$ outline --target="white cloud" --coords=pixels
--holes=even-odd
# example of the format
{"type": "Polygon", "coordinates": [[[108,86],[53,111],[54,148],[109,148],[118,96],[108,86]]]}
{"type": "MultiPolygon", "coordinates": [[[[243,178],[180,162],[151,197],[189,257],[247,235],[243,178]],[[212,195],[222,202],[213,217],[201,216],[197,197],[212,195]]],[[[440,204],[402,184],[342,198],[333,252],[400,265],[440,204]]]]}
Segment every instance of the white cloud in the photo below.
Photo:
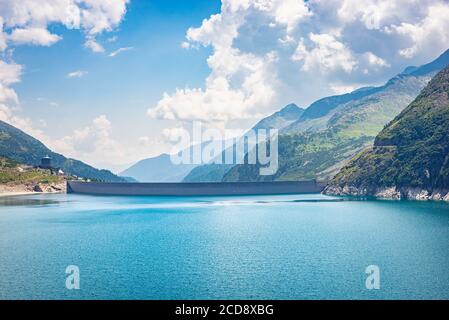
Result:
{"type": "Polygon", "coordinates": [[[121,53],[132,50],[135,48],[133,47],[122,47],[124,48],[120,48],[114,51],[109,54],[109,57],[114,57],[121,53]]]}
{"type": "MultiPolygon", "coordinates": [[[[197,119],[207,123],[248,126],[260,117],[276,110],[283,105],[292,101],[304,106],[318,98],[338,92],[348,92],[360,84],[380,83],[410,64],[418,65],[429,61],[447,48],[449,41],[448,0],[331,0],[327,1],[311,0],[222,0],[221,12],[208,17],[198,26],[188,29],[182,47],[199,49],[203,46],[210,47],[212,52],[207,61],[210,71],[202,86],[171,88],[147,111],[151,117],[159,119],[173,119],[176,127],[185,127],[186,122],[197,119]]],[[[36,28],[47,30],[46,37],[35,36],[21,42],[40,44],[55,42],[47,26],[55,24],[82,31],[86,38],[86,47],[97,52],[104,52],[98,36],[117,27],[126,12],[127,0],[0,0],[0,51],[5,51],[0,69],[0,102],[3,116],[29,131],[33,130],[30,119],[16,117],[19,100],[11,85],[20,80],[21,67],[16,65],[7,57],[7,45],[20,45],[11,38],[15,31],[36,28]]],[[[88,144],[109,136],[112,141],[112,127],[102,118],[68,136],[87,145],[82,148],[93,150],[88,144]]],[[[88,152],[73,150],[76,156],[85,160],[107,158],[96,151],[92,155],[88,152]]],[[[127,155],[111,153],[107,154],[112,160],[125,159],[127,155]]],[[[136,139],[135,144],[148,144],[150,140],[136,139]]],[[[127,146],[128,153],[141,152],[127,146]]]]}
{"type": "Polygon", "coordinates": [[[304,39],[301,40],[292,58],[294,61],[303,62],[302,69],[305,71],[310,71],[314,69],[318,69],[324,72],[329,71],[342,70],[345,72],[352,72],[358,64],[351,51],[347,46],[338,40],[335,36],[328,34],[319,34],[309,33],[309,39],[312,45],[312,49],[308,49],[304,42],[304,39]]]}
{"type": "Polygon", "coordinates": [[[4,22],[2,17],[0,15],[0,52],[4,51],[7,47],[7,35],[3,30],[3,24],[4,22]]]}
{"type": "Polygon", "coordinates": [[[7,63],[1,60],[0,61],[0,84],[3,85],[8,85],[19,82],[22,71],[22,66],[14,63],[7,63]]]}
{"type": "MultiPolygon", "coordinates": [[[[0,103],[0,120],[5,122],[15,127],[36,138],[43,142],[43,143],[48,144],[50,141],[43,131],[36,128],[32,120],[32,119],[24,117],[17,116],[14,109],[1,102],[0,103]]],[[[3,90],[0,85],[0,101],[2,98],[2,92],[3,90]]],[[[11,93],[14,95],[11,97],[14,101],[14,98],[15,93],[11,93]]]]}
{"type": "Polygon", "coordinates": [[[70,78],[81,78],[87,75],[88,73],[87,71],[77,70],[78,71],[74,71],[67,74],[67,77],[70,78]]]}
{"type": "MultiPolygon", "coordinates": [[[[1,16],[0,25],[4,25],[12,32],[7,36],[13,43],[22,44],[26,43],[40,45],[51,45],[60,40],[60,36],[52,34],[48,31],[47,27],[52,24],[59,23],[71,29],[81,29],[87,34],[86,46],[96,52],[102,52],[101,45],[96,42],[95,37],[103,32],[113,30],[121,21],[126,12],[126,6],[130,0],[41,0],[37,1],[33,0],[1,0],[0,7],[1,16]]],[[[4,46],[1,33],[0,29],[0,49],[4,46]]]]}
{"type": "Polygon", "coordinates": [[[399,54],[407,58],[410,58],[417,54],[421,49],[430,47],[434,50],[437,49],[442,50],[447,49],[449,41],[449,7],[448,3],[436,3],[436,4],[429,6],[427,14],[425,18],[415,23],[403,22],[401,24],[392,26],[387,30],[405,37],[409,37],[412,41],[412,46],[400,49],[399,54]]]}
{"type": "Polygon", "coordinates": [[[62,39],[60,36],[50,33],[47,29],[43,28],[29,28],[23,29],[17,28],[19,29],[14,29],[9,38],[12,41],[17,44],[29,44],[45,46],[50,46],[62,39]]]}
{"type": "Polygon", "coordinates": [[[428,62],[447,48],[449,41],[449,5],[446,0],[368,0],[364,1],[354,0],[311,1],[289,0],[222,0],[221,11],[203,20],[200,26],[188,28],[185,40],[180,46],[187,49],[200,46],[211,47],[212,53],[207,60],[210,71],[202,86],[194,88],[182,87],[164,93],[159,101],[148,110],[150,118],[174,120],[185,126],[188,121],[197,120],[233,125],[237,123],[249,126],[254,118],[271,113],[283,105],[292,101],[304,106],[324,96],[353,90],[357,84],[380,84],[409,64],[417,65],[428,62]],[[413,55],[415,59],[407,62],[403,57],[413,55]]]}
{"type": "Polygon", "coordinates": [[[46,136],[41,130],[34,128],[32,120],[28,118],[24,118],[16,115],[15,110],[19,108],[20,103],[19,98],[14,89],[9,86],[19,82],[22,71],[22,66],[14,63],[7,63],[1,60],[0,61],[0,120],[6,122],[43,141],[46,141],[46,136]]]}
{"type": "Polygon", "coordinates": [[[117,169],[116,172],[121,170],[133,163],[139,158],[143,158],[157,155],[158,150],[170,150],[170,146],[165,142],[154,137],[143,136],[136,139],[134,143],[130,141],[123,143],[114,137],[114,132],[113,125],[106,115],[100,115],[92,120],[89,125],[73,130],[73,132],[59,139],[50,139],[47,142],[50,147],[66,156],[81,160],[98,167],[106,166],[112,169],[117,169]]]}
{"type": "Polygon", "coordinates": [[[359,86],[353,85],[345,85],[331,84],[330,86],[334,93],[339,95],[353,92],[359,86]]]}
{"type": "Polygon", "coordinates": [[[283,45],[288,45],[295,44],[296,42],[296,40],[291,36],[287,34],[287,35],[284,36],[286,37],[280,38],[277,40],[283,45]]]}
{"type": "Polygon", "coordinates": [[[93,119],[90,125],[85,127],[74,130],[72,134],[55,140],[50,143],[50,146],[67,156],[82,159],[90,163],[97,163],[101,159],[110,159],[114,162],[112,159],[123,159],[126,149],[118,142],[112,138],[112,127],[111,123],[105,115],[101,115],[94,119],[93,119]]]}
{"type": "Polygon", "coordinates": [[[383,59],[371,52],[367,52],[366,51],[365,56],[369,64],[374,66],[385,67],[390,67],[390,64],[389,64],[383,59]]]}
{"type": "Polygon", "coordinates": [[[110,31],[120,23],[126,12],[126,6],[129,0],[79,0],[76,2],[81,2],[80,8],[81,25],[83,29],[87,30],[88,34],[93,36],[105,31],[110,31]]]}
{"type": "MultiPolygon", "coordinates": [[[[178,89],[172,94],[165,93],[155,107],[149,109],[148,113],[151,118],[166,119],[182,121],[199,120],[206,122],[226,122],[236,118],[243,119],[254,119],[265,113],[275,94],[276,75],[271,72],[271,66],[275,61],[273,52],[261,56],[244,52],[234,47],[234,41],[239,35],[238,29],[244,24],[248,9],[261,10],[266,10],[265,7],[256,6],[258,2],[223,0],[222,5],[222,12],[211,16],[203,21],[201,26],[197,28],[190,28],[187,32],[187,40],[194,45],[198,43],[207,46],[212,46],[213,53],[207,60],[211,73],[205,81],[205,88],[190,88],[178,89]]],[[[185,43],[183,47],[189,47],[185,43]]]]}
{"type": "Polygon", "coordinates": [[[274,18],[276,22],[285,25],[288,33],[292,32],[299,22],[312,14],[308,7],[306,2],[299,0],[281,0],[277,1],[261,1],[255,2],[255,6],[262,10],[270,13],[274,18]]]}
{"type": "Polygon", "coordinates": [[[85,47],[89,49],[94,53],[103,53],[105,50],[102,45],[100,45],[95,39],[89,38],[91,39],[87,39],[84,45],[85,47]]]}
{"type": "MultiPolygon", "coordinates": [[[[177,126],[179,127],[172,127],[166,128],[162,131],[162,135],[163,139],[170,143],[177,143],[180,136],[188,135],[188,131],[185,128],[181,127],[177,126]]],[[[188,145],[187,145],[183,147],[188,147],[188,145]]]]}
{"type": "Polygon", "coordinates": [[[191,44],[189,42],[185,41],[181,43],[181,48],[185,49],[189,49],[191,48],[191,44]]]}
{"type": "MultiPolygon", "coordinates": [[[[19,98],[11,86],[19,81],[23,67],[13,62],[11,54],[14,50],[7,50],[9,44],[16,45],[30,44],[45,46],[50,46],[63,39],[59,36],[51,33],[48,28],[53,24],[60,24],[70,29],[80,29],[86,34],[86,47],[96,52],[104,51],[101,45],[96,42],[96,36],[103,32],[113,30],[121,21],[126,11],[127,0],[0,0],[0,52],[5,51],[0,62],[0,119],[15,126],[40,140],[57,151],[61,152],[75,145],[68,142],[78,141],[88,134],[93,138],[97,159],[102,158],[101,151],[116,150],[114,141],[110,136],[110,129],[107,118],[102,116],[94,120],[92,126],[76,131],[72,136],[57,140],[52,139],[34,126],[32,119],[18,115],[21,109],[19,98]]],[[[76,71],[66,75],[70,77],[82,77],[86,72],[76,71]]],[[[57,106],[56,102],[50,102],[51,106],[57,106]]],[[[85,140],[86,145],[91,142],[85,140]]]]}

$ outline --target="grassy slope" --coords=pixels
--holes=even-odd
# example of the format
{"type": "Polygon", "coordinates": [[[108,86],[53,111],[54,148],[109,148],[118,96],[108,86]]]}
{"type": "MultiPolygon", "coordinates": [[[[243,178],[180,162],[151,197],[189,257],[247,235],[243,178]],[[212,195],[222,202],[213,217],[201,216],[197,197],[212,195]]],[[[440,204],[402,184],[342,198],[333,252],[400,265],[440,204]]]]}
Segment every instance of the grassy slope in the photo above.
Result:
{"type": "Polygon", "coordinates": [[[449,189],[449,67],[438,74],[411,104],[383,129],[377,137],[373,148],[365,151],[356,157],[335,177],[332,184],[342,187],[346,185],[365,188],[371,193],[378,187],[413,187],[425,189],[429,191],[437,189],[449,189]]]}
{"type": "MultiPolygon", "coordinates": [[[[298,120],[305,111],[294,104],[290,104],[279,111],[259,121],[252,129],[253,130],[283,129],[298,120]]],[[[205,164],[197,167],[190,171],[188,175],[183,180],[183,182],[220,182],[223,178],[235,165],[229,164],[205,164]]]]}
{"type": "Polygon", "coordinates": [[[118,182],[123,182],[123,179],[106,170],[99,170],[80,161],[67,158],[48,149],[44,144],[20,130],[0,120],[0,155],[24,164],[31,165],[38,165],[42,157],[49,155],[52,159],[52,164],[56,167],[60,167],[65,173],[95,180],[118,182]]]}
{"type": "Polygon", "coordinates": [[[348,160],[365,148],[371,145],[377,135],[388,122],[411,102],[428,81],[430,77],[400,76],[391,80],[383,89],[336,107],[323,117],[305,121],[300,125],[296,124],[295,128],[300,131],[296,134],[292,134],[291,128],[279,139],[279,160],[280,168],[276,175],[263,177],[258,174],[258,167],[254,165],[238,165],[231,169],[224,177],[223,181],[268,181],[277,180],[281,181],[315,179],[329,179],[338,172],[341,167],[345,165],[348,160]]]}
{"type": "Polygon", "coordinates": [[[15,185],[28,184],[36,184],[40,183],[45,184],[55,184],[64,182],[64,178],[59,176],[52,175],[48,170],[35,169],[31,169],[22,171],[18,168],[22,167],[16,162],[12,160],[2,157],[0,157],[0,183],[3,184],[15,185]]]}

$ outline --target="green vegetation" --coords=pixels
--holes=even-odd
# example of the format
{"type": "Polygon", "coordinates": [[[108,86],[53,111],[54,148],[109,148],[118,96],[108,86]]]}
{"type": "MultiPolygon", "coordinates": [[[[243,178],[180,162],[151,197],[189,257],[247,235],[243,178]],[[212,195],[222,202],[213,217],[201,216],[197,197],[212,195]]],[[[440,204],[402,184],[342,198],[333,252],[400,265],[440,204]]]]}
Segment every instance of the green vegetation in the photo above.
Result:
{"type": "MultiPolygon", "coordinates": [[[[294,104],[289,104],[277,112],[259,121],[251,130],[270,129],[276,129],[280,130],[290,125],[299,119],[305,111],[303,109],[294,104]]],[[[235,165],[229,164],[205,164],[197,167],[190,171],[188,175],[183,180],[183,182],[221,182],[225,176],[235,165]]]]}
{"type": "Polygon", "coordinates": [[[12,160],[2,157],[0,157],[0,184],[11,184],[15,185],[24,184],[55,184],[64,182],[64,177],[54,175],[48,170],[29,168],[20,165],[16,162],[12,160]]]}
{"type": "Polygon", "coordinates": [[[306,133],[295,135],[284,135],[279,137],[279,168],[276,174],[272,176],[259,176],[259,165],[238,165],[231,169],[225,176],[223,181],[292,181],[317,179],[327,179],[328,175],[333,175],[338,169],[340,163],[345,161],[350,156],[364,148],[372,142],[373,138],[369,137],[363,137],[348,139],[339,137],[338,135],[331,135],[326,132],[320,133],[306,133]]]}
{"type": "Polygon", "coordinates": [[[404,187],[419,188],[429,191],[441,189],[449,190],[449,66],[432,79],[429,84],[412,103],[382,130],[376,138],[373,148],[364,152],[353,159],[349,165],[342,169],[333,181],[332,185],[341,186],[351,186],[368,189],[371,193],[378,187],[404,187]]]}
{"type": "MultiPolygon", "coordinates": [[[[389,122],[413,101],[434,75],[449,64],[449,49],[435,60],[428,64],[418,67],[408,68],[402,73],[391,79],[383,86],[362,88],[351,93],[338,96],[329,97],[319,100],[306,109],[300,118],[283,129],[279,141],[279,172],[274,176],[259,176],[259,167],[252,165],[238,165],[229,170],[222,180],[227,181],[302,180],[315,178],[320,179],[330,179],[353,157],[366,147],[372,145],[376,136],[385,126],[389,122]]],[[[377,148],[369,158],[362,158],[366,165],[368,161],[380,162],[384,163],[389,157],[384,151],[377,148]]],[[[429,140],[422,145],[411,148],[406,152],[414,153],[418,147],[430,154],[439,155],[441,150],[429,147],[424,144],[434,144],[429,140]]],[[[429,128],[445,119],[442,118],[432,118],[422,123],[429,128]]],[[[422,183],[422,177],[413,179],[415,185],[422,183]]],[[[412,170],[419,169],[419,163],[406,168],[412,170]]],[[[432,139],[444,139],[438,135],[432,139]]],[[[381,134],[387,136],[389,132],[385,131],[381,134]]]]}
{"type": "Polygon", "coordinates": [[[233,167],[233,165],[221,164],[209,164],[203,165],[197,167],[190,171],[188,175],[183,179],[183,182],[220,182],[228,171],[233,167]]]}
{"type": "Polygon", "coordinates": [[[124,179],[115,175],[109,171],[105,170],[99,170],[77,160],[67,158],[50,150],[41,142],[18,129],[0,120],[0,156],[9,158],[20,163],[32,166],[39,165],[42,157],[49,155],[52,159],[52,165],[61,169],[67,174],[100,181],[123,182],[124,179]]]}
{"type": "Polygon", "coordinates": [[[376,136],[389,121],[407,106],[427,83],[429,77],[401,76],[389,81],[381,90],[371,90],[372,94],[358,97],[342,105],[334,106],[329,113],[319,118],[309,119],[301,118],[281,132],[279,143],[279,169],[277,174],[273,176],[259,176],[258,166],[253,165],[239,165],[232,168],[225,176],[223,181],[268,181],[277,180],[282,181],[295,180],[320,179],[327,180],[331,178],[356,154],[373,143],[376,136]]]}
{"type": "MultiPolygon", "coordinates": [[[[253,181],[280,180],[331,179],[352,158],[365,148],[372,145],[377,135],[386,125],[412,102],[435,74],[449,64],[449,49],[435,60],[420,67],[410,67],[380,87],[362,88],[351,93],[338,96],[329,97],[319,100],[306,109],[300,118],[283,129],[279,141],[279,172],[274,176],[259,177],[259,167],[252,165],[239,165],[232,168],[224,177],[223,181],[253,181]]],[[[444,172],[449,170],[449,160],[445,160],[444,149],[436,140],[442,140],[444,135],[448,136],[443,126],[440,131],[435,130],[432,137],[400,150],[404,154],[433,154],[435,159],[416,158],[416,162],[390,168],[391,150],[376,148],[369,154],[363,154],[356,158],[369,170],[370,166],[382,164],[389,174],[400,176],[404,183],[415,185],[429,185],[430,181],[424,182],[422,165],[428,166],[429,172],[424,171],[425,176],[440,175],[435,171],[441,165],[444,172]],[[417,172],[414,178],[401,177],[403,170],[417,172]]],[[[444,115],[435,117],[427,115],[415,131],[410,132],[402,128],[402,135],[407,136],[408,142],[419,141],[422,133],[444,122],[449,127],[444,115]]],[[[385,129],[376,140],[378,145],[384,146],[392,143],[387,137],[397,133],[385,129]]],[[[388,178],[386,174],[382,183],[387,184],[388,178]]],[[[389,128],[397,126],[395,122],[389,128]]],[[[442,181],[437,185],[445,185],[442,181]]]]}

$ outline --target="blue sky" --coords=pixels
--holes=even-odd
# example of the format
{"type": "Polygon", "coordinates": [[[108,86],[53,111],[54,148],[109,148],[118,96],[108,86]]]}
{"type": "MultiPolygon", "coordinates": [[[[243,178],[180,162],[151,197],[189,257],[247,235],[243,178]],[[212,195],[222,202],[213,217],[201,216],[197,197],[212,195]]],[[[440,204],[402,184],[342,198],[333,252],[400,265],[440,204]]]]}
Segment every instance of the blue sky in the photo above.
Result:
{"type": "Polygon", "coordinates": [[[449,47],[449,6],[446,0],[367,0],[363,2],[356,0],[182,0],[40,0],[2,0],[0,4],[0,119],[20,128],[41,140],[54,150],[89,163],[117,171],[142,158],[170,151],[172,145],[169,137],[180,130],[189,129],[193,121],[202,121],[205,127],[217,127],[223,129],[247,129],[261,118],[292,102],[305,107],[315,100],[325,96],[349,92],[362,86],[382,84],[409,65],[418,65],[429,62],[449,47]]]}
{"type": "Polygon", "coordinates": [[[51,129],[47,133],[56,138],[71,132],[83,124],[88,125],[92,119],[104,113],[111,122],[123,125],[126,129],[118,134],[130,137],[151,134],[149,122],[145,115],[149,106],[156,104],[164,91],[171,91],[175,88],[187,86],[196,87],[201,86],[209,71],[206,61],[211,49],[187,51],[179,46],[185,38],[185,32],[190,26],[199,24],[203,18],[220,11],[220,2],[208,0],[184,1],[165,0],[149,1],[138,0],[130,3],[125,18],[118,28],[113,32],[103,34],[99,39],[104,45],[106,52],[102,54],[95,54],[83,47],[84,35],[78,30],[69,30],[62,26],[52,26],[52,31],[62,36],[63,40],[50,47],[26,45],[16,47],[14,53],[15,62],[25,66],[21,82],[15,86],[21,100],[23,115],[44,120],[51,129]],[[87,72],[82,78],[68,78],[67,74],[79,70],[87,72]],[[107,56],[110,52],[127,47],[133,48],[114,57],[107,56]],[[114,42],[107,41],[116,38],[114,42]]]}

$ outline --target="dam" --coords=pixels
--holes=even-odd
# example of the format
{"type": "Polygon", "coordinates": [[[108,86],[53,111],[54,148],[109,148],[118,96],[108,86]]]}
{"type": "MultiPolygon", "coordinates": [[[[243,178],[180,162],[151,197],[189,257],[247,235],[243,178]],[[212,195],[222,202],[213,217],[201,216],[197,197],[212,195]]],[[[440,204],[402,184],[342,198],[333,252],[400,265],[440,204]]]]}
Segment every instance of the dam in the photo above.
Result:
{"type": "Polygon", "coordinates": [[[111,183],[95,182],[67,181],[67,193],[94,195],[127,196],[215,196],[238,195],[277,195],[288,194],[311,193],[321,193],[327,185],[323,182],[312,181],[261,182],[236,182],[202,183],[111,183]]]}

